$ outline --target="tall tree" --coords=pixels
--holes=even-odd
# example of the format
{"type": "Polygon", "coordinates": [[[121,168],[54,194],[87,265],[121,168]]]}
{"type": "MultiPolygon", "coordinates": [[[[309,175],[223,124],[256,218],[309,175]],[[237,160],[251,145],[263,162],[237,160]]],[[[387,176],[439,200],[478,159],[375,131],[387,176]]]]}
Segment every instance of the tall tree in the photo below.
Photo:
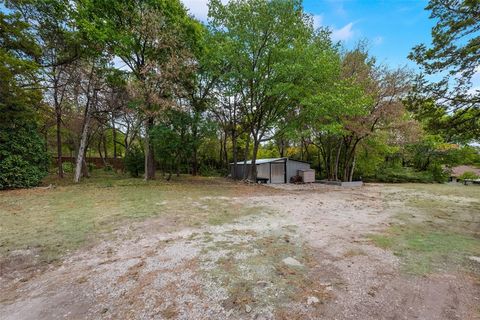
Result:
{"type": "Polygon", "coordinates": [[[40,49],[29,30],[29,25],[21,19],[19,14],[5,14],[0,11],[0,146],[0,189],[28,187],[37,185],[46,173],[48,165],[48,159],[44,147],[44,143],[36,130],[36,111],[42,104],[42,98],[39,86],[37,61],[41,53],[40,49]]]}
{"type": "MultiPolygon", "coordinates": [[[[457,131],[457,137],[465,133],[469,140],[472,130],[478,132],[480,125],[480,88],[472,88],[472,76],[480,71],[480,0],[430,0],[425,9],[431,12],[430,18],[435,20],[436,24],[432,30],[432,46],[428,47],[423,43],[413,48],[409,58],[418,63],[422,68],[424,74],[419,77],[413,96],[410,100],[414,110],[422,109],[427,99],[433,102],[451,116],[448,122],[438,121],[437,126],[457,131]],[[432,75],[439,76],[443,79],[438,82],[427,81],[427,77],[432,75]]],[[[479,139],[478,135],[474,138],[479,139]]]]}
{"type": "Polygon", "coordinates": [[[33,0],[23,1],[13,0],[8,2],[8,6],[21,14],[24,19],[29,23],[32,34],[42,50],[39,57],[40,75],[45,99],[52,109],[55,118],[57,155],[57,172],[59,177],[63,179],[62,156],[62,117],[65,108],[71,99],[72,82],[75,75],[75,64],[79,59],[81,50],[80,39],[77,34],[73,17],[74,11],[70,3],[66,0],[33,0]]]}
{"type": "Polygon", "coordinates": [[[144,122],[145,168],[145,180],[155,178],[155,160],[153,147],[149,140],[149,132],[154,126],[156,118],[159,112],[175,104],[176,91],[181,90],[180,79],[184,77],[193,69],[193,57],[190,50],[194,45],[200,31],[199,25],[191,18],[179,0],[138,0],[126,2],[118,0],[112,1],[103,0],[99,1],[85,0],[79,2],[79,9],[82,19],[81,24],[82,28],[91,39],[106,43],[110,51],[123,62],[132,74],[131,91],[134,96],[137,108],[144,122]]]}
{"type": "Polygon", "coordinates": [[[308,15],[303,12],[301,1],[297,0],[234,0],[224,5],[218,0],[211,0],[209,7],[209,15],[211,24],[215,31],[224,34],[233,49],[225,52],[232,53],[228,59],[235,76],[242,102],[242,107],[248,129],[253,140],[253,150],[251,179],[256,180],[256,158],[261,142],[273,138],[273,133],[281,118],[293,104],[289,94],[300,78],[297,69],[303,46],[307,42],[312,31],[312,26],[308,15]]]}

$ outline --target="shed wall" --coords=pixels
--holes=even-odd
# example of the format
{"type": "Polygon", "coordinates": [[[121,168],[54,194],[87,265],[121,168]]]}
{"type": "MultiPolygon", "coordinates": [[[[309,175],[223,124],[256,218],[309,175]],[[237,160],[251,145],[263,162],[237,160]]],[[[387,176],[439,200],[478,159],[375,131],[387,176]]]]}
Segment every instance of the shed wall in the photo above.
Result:
{"type": "Polygon", "coordinates": [[[270,179],[270,163],[263,163],[258,165],[257,166],[257,177],[261,178],[265,178],[270,179]]]}
{"type": "MultiPolygon", "coordinates": [[[[286,167],[286,171],[287,177],[286,182],[289,183],[291,177],[296,176],[298,170],[305,170],[310,169],[310,164],[293,160],[287,160],[286,167]]],[[[274,162],[268,163],[257,164],[257,176],[260,177],[269,179],[268,183],[272,183],[271,179],[270,174],[270,165],[276,163],[274,162]]],[[[243,164],[237,164],[236,168],[236,176],[243,179],[244,171],[244,167],[248,171],[251,165],[244,166],[243,164]]],[[[234,166],[232,163],[230,166],[230,172],[232,176],[235,176],[233,170],[234,166]]],[[[275,162],[278,164],[284,165],[284,162],[275,162]]],[[[278,179],[272,179],[274,182],[278,179]]],[[[281,180],[283,184],[283,177],[281,180]]]]}
{"type": "Polygon", "coordinates": [[[293,160],[287,160],[287,182],[289,182],[291,177],[296,176],[298,170],[305,170],[310,169],[310,164],[293,160]]]}

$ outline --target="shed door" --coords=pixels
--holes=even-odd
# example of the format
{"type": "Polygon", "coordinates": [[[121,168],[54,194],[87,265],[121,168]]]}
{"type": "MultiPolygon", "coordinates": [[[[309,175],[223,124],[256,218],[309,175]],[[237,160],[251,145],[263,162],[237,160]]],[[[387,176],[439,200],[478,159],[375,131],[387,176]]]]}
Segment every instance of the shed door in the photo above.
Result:
{"type": "Polygon", "coordinates": [[[271,163],[271,183],[285,183],[285,163],[271,163]]]}

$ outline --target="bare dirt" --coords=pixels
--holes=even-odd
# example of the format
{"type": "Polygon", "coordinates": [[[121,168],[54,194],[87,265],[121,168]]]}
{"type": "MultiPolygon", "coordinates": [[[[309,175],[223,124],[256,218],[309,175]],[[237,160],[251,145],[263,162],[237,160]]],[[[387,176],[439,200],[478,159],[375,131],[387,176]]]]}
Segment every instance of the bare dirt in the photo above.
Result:
{"type": "Polygon", "coordinates": [[[415,276],[401,272],[399,259],[390,252],[376,247],[367,236],[385,230],[394,219],[394,215],[404,206],[402,201],[385,201],[385,196],[400,193],[413,197],[414,192],[392,186],[373,185],[352,189],[315,185],[282,185],[282,192],[269,195],[222,198],[234,205],[262,206],[262,213],[245,217],[233,223],[184,229],[173,232],[164,232],[164,224],[170,222],[157,218],[127,226],[116,232],[115,238],[71,254],[60,264],[28,274],[19,269],[0,278],[0,320],[38,319],[366,319],[479,319],[480,285],[475,277],[466,273],[445,272],[423,276],[415,276]],[[286,258],[294,258],[300,265],[291,266],[281,262],[286,258]]]}

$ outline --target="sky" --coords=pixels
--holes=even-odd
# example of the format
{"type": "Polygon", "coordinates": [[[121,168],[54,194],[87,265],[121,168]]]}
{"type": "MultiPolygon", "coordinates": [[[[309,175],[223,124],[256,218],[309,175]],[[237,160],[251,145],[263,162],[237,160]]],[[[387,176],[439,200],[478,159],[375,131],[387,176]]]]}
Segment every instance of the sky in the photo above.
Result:
{"type": "MultiPolygon", "coordinates": [[[[316,26],[328,26],[332,31],[333,40],[342,41],[347,48],[351,48],[360,40],[368,40],[371,54],[377,57],[378,61],[394,67],[407,65],[413,69],[417,69],[416,64],[406,58],[414,45],[422,43],[431,43],[430,31],[435,22],[429,19],[429,12],[424,10],[427,0],[304,0],[304,10],[313,15],[316,26]]],[[[191,13],[200,20],[206,21],[208,13],[207,0],[182,0],[191,13]]]]}

